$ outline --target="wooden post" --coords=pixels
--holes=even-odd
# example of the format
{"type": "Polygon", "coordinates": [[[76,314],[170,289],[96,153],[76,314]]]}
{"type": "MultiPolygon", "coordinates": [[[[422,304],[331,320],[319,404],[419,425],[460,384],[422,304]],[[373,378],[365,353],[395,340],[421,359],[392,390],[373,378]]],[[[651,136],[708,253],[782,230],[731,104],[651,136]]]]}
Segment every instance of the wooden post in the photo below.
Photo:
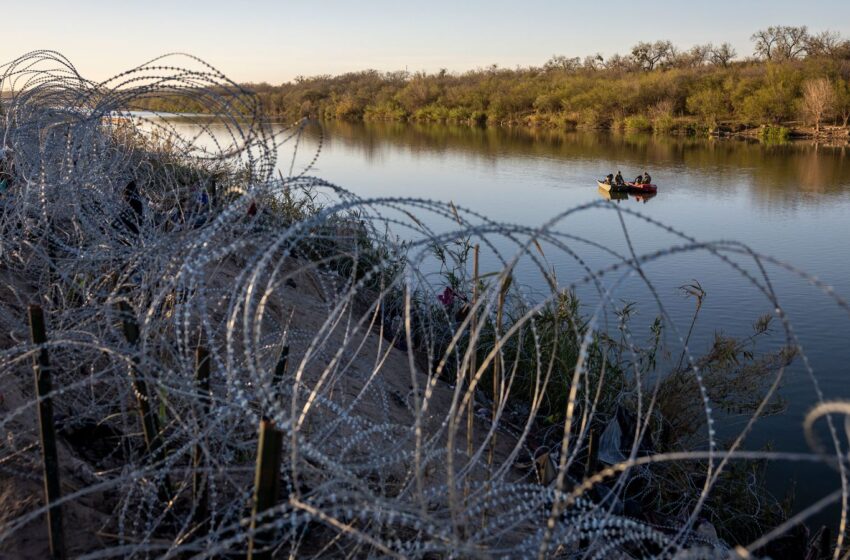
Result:
{"type": "MultiPolygon", "coordinates": [[[[194,518],[195,525],[200,525],[199,532],[206,533],[208,528],[208,522],[207,518],[209,514],[207,486],[207,475],[202,473],[203,455],[200,442],[196,442],[193,451],[193,501],[195,505],[194,518]]],[[[209,353],[204,347],[199,346],[196,351],[195,374],[195,381],[201,405],[201,418],[206,418],[209,414],[211,402],[209,381],[210,373],[210,360],[209,353]]]]}
{"type": "Polygon", "coordinates": [[[271,558],[271,532],[267,531],[256,532],[257,517],[269,509],[273,508],[277,503],[280,492],[280,477],[282,442],[282,433],[276,429],[271,421],[267,419],[263,419],[260,424],[258,449],[255,476],[255,484],[250,528],[251,529],[247,556],[248,560],[265,560],[271,558]]]}
{"type": "MultiPolygon", "coordinates": [[[[159,461],[162,457],[160,430],[158,419],[152,407],[146,384],[139,374],[137,367],[139,360],[138,355],[133,355],[130,375],[140,414],[142,418],[143,430],[148,458],[153,462],[159,461]]],[[[140,338],[138,326],[131,308],[127,302],[122,300],[117,304],[121,314],[122,326],[125,337],[132,347],[136,349],[140,338]]],[[[166,474],[160,489],[160,498],[164,501],[169,501],[172,495],[170,481],[166,474]]]]}
{"type": "MultiPolygon", "coordinates": [[[[38,355],[33,361],[33,367],[38,404],[40,435],[43,463],[43,472],[50,555],[52,559],[65,559],[64,537],[62,527],[61,506],[55,504],[61,497],[58,456],[51,394],[52,390],[51,374],[47,349],[42,347],[38,355]]],[[[32,343],[42,345],[47,342],[45,322],[41,306],[32,305],[28,308],[32,343]]]]}

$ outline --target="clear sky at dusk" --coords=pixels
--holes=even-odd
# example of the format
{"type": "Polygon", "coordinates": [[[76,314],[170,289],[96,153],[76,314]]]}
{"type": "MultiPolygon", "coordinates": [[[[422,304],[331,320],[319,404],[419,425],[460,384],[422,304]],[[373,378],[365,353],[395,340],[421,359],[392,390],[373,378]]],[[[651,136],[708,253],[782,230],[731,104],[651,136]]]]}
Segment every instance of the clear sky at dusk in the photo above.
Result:
{"type": "Polygon", "coordinates": [[[555,53],[581,57],[598,51],[605,55],[626,51],[638,40],[668,39],[681,48],[705,42],[731,42],[742,56],[751,54],[750,34],[769,25],[808,25],[811,31],[831,29],[850,37],[850,0],[721,0],[689,2],[666,0],[635,2],[631,0],[582,1],[528,0],[519,1],[441,0],[406,2],[383,0],[340,1],[336,0],[217,0],[195,1],[169,0],[125,1],[87,0],[1,0],[3,23],[0,33],[0,63],[34,49],[55,49],[68,56],[84,76],[99,80],[169,51],[186,51],[206,59],[236,81],[282,82],[298,75],[333,74],[365,68],[460,71],[495,63],[501,66],[540,65],[555,53]]]}

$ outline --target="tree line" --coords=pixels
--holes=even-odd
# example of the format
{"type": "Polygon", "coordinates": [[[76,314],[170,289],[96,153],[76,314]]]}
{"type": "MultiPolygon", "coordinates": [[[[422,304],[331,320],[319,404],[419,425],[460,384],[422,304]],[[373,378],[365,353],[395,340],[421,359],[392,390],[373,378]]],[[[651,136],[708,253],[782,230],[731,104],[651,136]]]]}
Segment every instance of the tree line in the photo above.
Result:
{"type": "MultiPolygon", "coordinates": [[[[719,127],[740,128],[802,121],[819,129],[824,122],[847,126],[850,115],[850,42],[834,31],[812,33],[804,26],[771,26],[752,34],[753,54],[742,58],[729,43],[696,45],[688,49],[679,49],[669,41],[639,42],[627,54],[604,57],[598,53],[581,58],[555,55],[542,65],[509,69],[494,65],[462,73],[390,72],[367,70],[334,76],[299,77],[282,85],[248,84],[270,116],[288,119],[310,117],[323,119],[444,121],[483,124],[510,124],[648,130],[705,130],[719,127]]],[[[148,100],[145,109],[180,110],[178,96],[148,100]]]]}

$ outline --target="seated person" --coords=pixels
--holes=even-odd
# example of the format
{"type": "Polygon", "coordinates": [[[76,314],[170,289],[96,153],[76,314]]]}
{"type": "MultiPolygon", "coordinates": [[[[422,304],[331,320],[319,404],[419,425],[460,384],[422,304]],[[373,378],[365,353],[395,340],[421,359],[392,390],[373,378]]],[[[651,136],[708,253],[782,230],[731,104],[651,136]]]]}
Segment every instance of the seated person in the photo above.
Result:
{"type": "Polygon", "coordinates": [[[642,184],[651,184],[651,178],[648,172],[644,171],[644,179],[642,184]]]}
{"type": "Polygon", "coordinates": [[[644,177],[642,173],[641,175],[639,175],[634,179],[634,183],[637,184],[643,184],[644,177]]]}

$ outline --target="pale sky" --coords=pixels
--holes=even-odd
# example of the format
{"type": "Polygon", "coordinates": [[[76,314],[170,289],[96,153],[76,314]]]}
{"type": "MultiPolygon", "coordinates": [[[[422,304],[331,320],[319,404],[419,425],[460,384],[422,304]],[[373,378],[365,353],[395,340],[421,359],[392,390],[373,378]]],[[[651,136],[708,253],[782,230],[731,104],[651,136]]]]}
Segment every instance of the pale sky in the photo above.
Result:
{"type": "Polygon", "coordinates": [[[503,67],[541,65],[554,54],[575,55],[625,53],[638,40],[668,39],[681,48],[704,42],[731,42],[742,56],[751,54],[750,34],[769,25],[808,25],[813,32],[830,28],[850,38],[850,0],[701,0],[693,1],[653,0],[515,1],[491,0],[438,0],[411,2],[383,0],[228,0],[0,0],[0,64],[35,49],[55,49],[67,56],[87,79],[101,80],[166,52],[183,51],[202,57],[236,81],[280,83],[299,75],[334,74],[362,69],[395,70],[462,71],[495,63],[503,67]]]}

